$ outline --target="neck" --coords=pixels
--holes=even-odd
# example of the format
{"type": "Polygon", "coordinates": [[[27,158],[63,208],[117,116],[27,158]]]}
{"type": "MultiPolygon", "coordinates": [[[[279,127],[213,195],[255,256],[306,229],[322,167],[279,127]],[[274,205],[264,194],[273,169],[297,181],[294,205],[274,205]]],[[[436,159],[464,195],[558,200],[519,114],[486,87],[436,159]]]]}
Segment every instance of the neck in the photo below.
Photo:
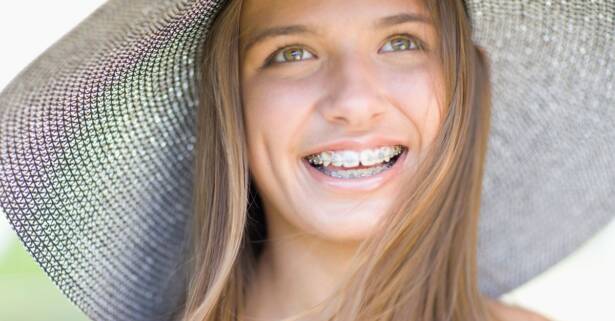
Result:
{"type": "Polygon", "coordinates": [[[255,278],[248,291],[246,313],[249,317],[267,320],[276,320],[302,312],[320,303],[333,293],[342,278],[347,271],[348,265],[358,246],[359,242],[343,242],[323,239],[300,231],[294,228],[285,219],[268,219],[268,236],[267,241],[257,265],[255,278]]]}

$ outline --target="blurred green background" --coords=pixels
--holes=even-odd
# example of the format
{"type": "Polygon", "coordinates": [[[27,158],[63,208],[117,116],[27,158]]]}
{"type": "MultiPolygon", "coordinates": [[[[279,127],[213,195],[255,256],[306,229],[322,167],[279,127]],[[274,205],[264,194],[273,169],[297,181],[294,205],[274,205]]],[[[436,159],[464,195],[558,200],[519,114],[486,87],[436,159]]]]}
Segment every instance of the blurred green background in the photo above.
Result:
{"type": "Polygon", "coordinates": [[[37,264],[24,247],[6,221],[4,214],[0,210],[0,321],[41,321],[45,320],[78,321],[86,321],[90,319],[61,293],[59,289],[44,272],[42,268],[37,264]]]}

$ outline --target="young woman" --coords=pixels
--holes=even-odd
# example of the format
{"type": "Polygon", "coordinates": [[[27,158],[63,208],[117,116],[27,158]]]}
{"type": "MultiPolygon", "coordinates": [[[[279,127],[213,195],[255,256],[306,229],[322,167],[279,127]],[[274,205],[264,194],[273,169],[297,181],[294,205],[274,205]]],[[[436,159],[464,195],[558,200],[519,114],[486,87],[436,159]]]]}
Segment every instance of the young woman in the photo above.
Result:
{"type": "Polygon", "coordinates": [[[62,292],[92,320],[145,321],[218,321],[235,320],[440,321],[537,320],[540,316],[490,300],[511,291],[558,262],[614,218],[615,138],[614,54],[613,1],[437,0],[158,0],[109,0],[22,71],[0,94],[0,207],[29,251],[62,292]],[[495,97],[491,112],[490,85],[495,97]]]}
{"type": "Polygon", "coordinates": [[[532,312],[510,307],[480,295],[476,283],[476,245],[481,185],[490,117],[489,77],[486,56],[472,43],[470,25],[462,1],[377,0],[327,1],[232,0],[219,14],[205,43],[197,147],[196,209],[193,236],[194,265],[183,321],[218,320],[414,320],[429,321],[546,320],[532,312]]]}

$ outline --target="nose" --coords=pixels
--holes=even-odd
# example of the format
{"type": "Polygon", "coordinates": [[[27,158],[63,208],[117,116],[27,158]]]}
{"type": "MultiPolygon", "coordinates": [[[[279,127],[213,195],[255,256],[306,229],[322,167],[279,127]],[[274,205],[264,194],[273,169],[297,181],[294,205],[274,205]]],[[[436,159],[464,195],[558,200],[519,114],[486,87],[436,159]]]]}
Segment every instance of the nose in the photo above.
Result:
{"type": "Polygon", "coordinates": [[[356,54],[351,53],[339,57],[335,61],[331,61],[329,73],[329,78],[327,94],[321,103],[320,110],[324,118],[331,123],[345,126],[349,130],[357,131],[366,130],[374,126],[374,123],[380,120],[386,109],[387,101],[383,92],[384,85],[378,83],[377,78],[373,70],[373,66],[367,59],[356,54]]]}

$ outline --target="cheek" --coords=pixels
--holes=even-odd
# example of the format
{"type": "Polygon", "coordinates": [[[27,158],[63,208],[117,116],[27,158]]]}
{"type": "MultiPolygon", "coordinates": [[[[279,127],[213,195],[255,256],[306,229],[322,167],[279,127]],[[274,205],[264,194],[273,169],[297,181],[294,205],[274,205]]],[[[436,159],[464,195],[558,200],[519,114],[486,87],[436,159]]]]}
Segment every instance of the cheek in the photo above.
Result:
{"type": "Polygon", "coordinates": [[[302,85],[292,81],[270,80],[260,78],[244,84],[242,95],[245,121],[249,148],[255,150],[259,153],[271,153],[270,157],[280,158],[299,153],[296,149],[299,145],[296,139],[300,138],[301,131],[305,128],[309,119],[311,102],[315,97],[309,89],[302,85]]]}
{"type": "Polygon", "coordinates": [[[443,83],[442,78],[435,67],[425,65],[395,76],[394,81],[388,81],[392,85],[390,89],[404,114],[417,127],[420,137],[420,145],[421,149],[431,143],[439,130],[442,117],[443,105],[443,83]]]}
{"type": "Polygon", "coordinates": [[[244,111],[246,118],[246,122],[259,127],[273,127],[282,129],[290,127],[291,123],[296,128],[298,122],[305,119],[319,91],[313,82],[288,79],[272,79],[265,77],[258,77],[244,84],[242,93],[243,97],[244,111]]]}

